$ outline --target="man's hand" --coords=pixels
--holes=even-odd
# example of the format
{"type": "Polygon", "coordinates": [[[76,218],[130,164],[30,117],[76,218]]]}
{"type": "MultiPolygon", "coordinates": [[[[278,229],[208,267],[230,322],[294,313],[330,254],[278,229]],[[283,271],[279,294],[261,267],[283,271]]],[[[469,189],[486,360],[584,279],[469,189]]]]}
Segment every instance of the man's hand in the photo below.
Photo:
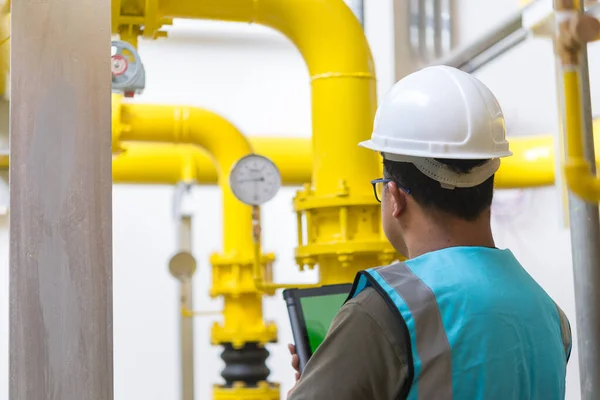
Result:
{"type": "Polygon", "coordinates": [[[289,398],[289,396],[294,389],[296,385],[300,378],[299,365],[299,357],[296,352],[295,345],[291,344],[288,344],[288,349],[292,357],[291,365],[296,372],[295,371],[295,376],[296,384],[290,390],[287,395],[289,398]]]}

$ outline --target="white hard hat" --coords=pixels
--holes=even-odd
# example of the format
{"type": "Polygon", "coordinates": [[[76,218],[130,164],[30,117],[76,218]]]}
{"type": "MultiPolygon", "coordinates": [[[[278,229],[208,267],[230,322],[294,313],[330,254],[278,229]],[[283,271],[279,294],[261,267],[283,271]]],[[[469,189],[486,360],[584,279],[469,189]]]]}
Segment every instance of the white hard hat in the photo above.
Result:
{"type": "Polygon", "coordinates": [[[380,152],[387,160],[413,163],[419,170],[448,188],[477,186],[493,175],[499,167],[499,158],[512,155],[506,137],[505,121],[500,105],[491,91],[475,77],[457,69],[445,66],[435,66],[425,68],[409,75],[397,82],[391,90],[384,98],[377,111],[371,140],[360,143],[361,146],[380,152]],[[468,174],[457,174],[436,159],[490,160],[475,168],[468,174]]]}

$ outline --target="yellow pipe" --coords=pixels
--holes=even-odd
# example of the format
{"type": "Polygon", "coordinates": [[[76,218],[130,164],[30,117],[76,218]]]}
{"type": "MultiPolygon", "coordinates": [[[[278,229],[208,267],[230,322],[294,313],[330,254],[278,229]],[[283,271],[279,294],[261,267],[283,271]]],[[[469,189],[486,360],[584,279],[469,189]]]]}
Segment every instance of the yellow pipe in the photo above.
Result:
{"type": "Polygon", "coordinates": [[[557,50],[563,79],[564,111],[564,125],[566,148],[566,154],[564,170],[567,185],[571,191],[583,199],[590,202],[600,202],[600,179],[592,171],[590,163],[585,157],[583,120],[584,112],[582,105],[582,86],[580,74],[580,61],[581,47],[587,45],[588,41],[597,39],[600,32],[600,25],[595,18],[580,13],[582,7],[580,0],[554,0],[554,7],[557,23],[557,50]]]}
{"type": "MultiPolygon", "coordinates": [[[[243,156],[253,152],[251,142],[246,139],[235,126],[221,116],[206,110],[192,107],[131,104],[120,104],[118,96],[114,96],[112,104],[117,104],[119,127],[119,141],[144,141],[193,144],[204,149],[215,165],[218,183],[222,191],[223,201],[223,253],[210,257],[213,269],[211,296],[224,296],[224,324],[213,326],[212,339],[214,344],[232,343],[237,349],[249,342],[267,343],[275,341],[277,337],[277,331],[274,324],[264,322],[262,318],[262,293],[254,286],[253,277],[254,248],[252,238],[252,208],[240,202],[234,197],[229,185],[229,174],[234,164],[243,156]]],[[[193,172],[188,174],[189,180],[197,180],[198,176],[193,172]]],[[[128,150],[121,157],[126,158],[128,150]]]]}
{"type": "Polygon", "coordinates": [[[6,1],[2,6],[0,10],[0,84],[0,96],[7,97],[7,92],[10,67],[10,1],[6,1]]]}
{"type": "MultiPolygon", "coordinates": [[[[127,150],[113,160],[113,182],[117,184],[155,184],[174,185],[186,178],[186,172],[191,159],[195,184],[212,185],[217,183],[217,172],[210,157],[196,145],[178,144],[127,142],[123,144],[127,150]]],[[[530,136],[509,138],[513,156],[502,160],[501,168],[496,175],[495,183],[497,189],[506,189],[540,187],[553,185],[555,181],[554,160],[555,154],[553,137],[549,135],[534,135],[530,136]]],[[[284,185],[297,186],[310,180],[312,156],[311,142],[310,138],[284,137],[249,137],[249,141],[256,152],[273,160],[280,170],[284,185]]],[[[600,120],[594,120],[595,152],[600,165],[600,120]]],[[[6,170],[9,166],[9,158],[0,156],[0,170],[6,170]]],[[[141,125],[136,130],[146,129],[144,121],[138,121],[141,125]]]]}
{"type": "MultiPolygon", "coordinates": [[[[188,179],[185,172],[191,168],[195,183],[212,185],[217,182],[217,172],[212,160],[206,151],[195,145],[180,144],[146,143],[133,142],[124,144],[126,151],[113,160],[113,183],[155,184],[166,184],[173,185],[183,180],[188,179]]],[[[256,153],[263,155],[274,161],[280,170],[283,185],[296,186],[310,180],[312,155],[310,138],[249,137],[250,144],[256,153]]],[[[142,125],[139,129],[145,129],[145,121],[139,121],[142,125]]],[[[4,166],[0,159],[0,169],[4,166]]]]}

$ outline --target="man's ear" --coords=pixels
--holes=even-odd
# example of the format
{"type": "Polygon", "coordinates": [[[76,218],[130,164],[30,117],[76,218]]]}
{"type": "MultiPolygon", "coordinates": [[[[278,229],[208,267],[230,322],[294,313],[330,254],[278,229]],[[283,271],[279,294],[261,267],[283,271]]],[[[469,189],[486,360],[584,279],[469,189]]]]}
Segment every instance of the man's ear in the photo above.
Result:
{"type": "Polygon", "coordinates": [[[392,206],[392,215],[397,218],[405,211],[407,203],[406,195],[407,195],[404,191],[400,190],[395,182],[390,182],[387,186],[388,191],[391,196],[392,206]]]}

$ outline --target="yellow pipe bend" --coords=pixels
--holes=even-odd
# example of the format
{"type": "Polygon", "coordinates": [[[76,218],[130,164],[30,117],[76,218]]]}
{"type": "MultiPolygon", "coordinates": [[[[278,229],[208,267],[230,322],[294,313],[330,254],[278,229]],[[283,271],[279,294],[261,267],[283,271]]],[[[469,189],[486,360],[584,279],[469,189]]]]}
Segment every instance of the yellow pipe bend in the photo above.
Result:
{"type": "Polygon", "coordinates": [[[250,234],[252,230],[251,217],[251,208],[236,199],[229,186],[229,173],[234,164],[242,157],[253,152],[252,145],[236,127],[223,117],[213,112],[200,108],[184,106],[170,106],[143,104],[131,104],[123,103],[120,107],[120,121],[122,128],[120,134],[120,141],[136,141],[193,144],[204,149],[216,168],[217,180],[223,194],[223,209],[229,212],[224,213],[223,230],[224,253],[235,252],[252,255],[252,243],[250,234]]]}

